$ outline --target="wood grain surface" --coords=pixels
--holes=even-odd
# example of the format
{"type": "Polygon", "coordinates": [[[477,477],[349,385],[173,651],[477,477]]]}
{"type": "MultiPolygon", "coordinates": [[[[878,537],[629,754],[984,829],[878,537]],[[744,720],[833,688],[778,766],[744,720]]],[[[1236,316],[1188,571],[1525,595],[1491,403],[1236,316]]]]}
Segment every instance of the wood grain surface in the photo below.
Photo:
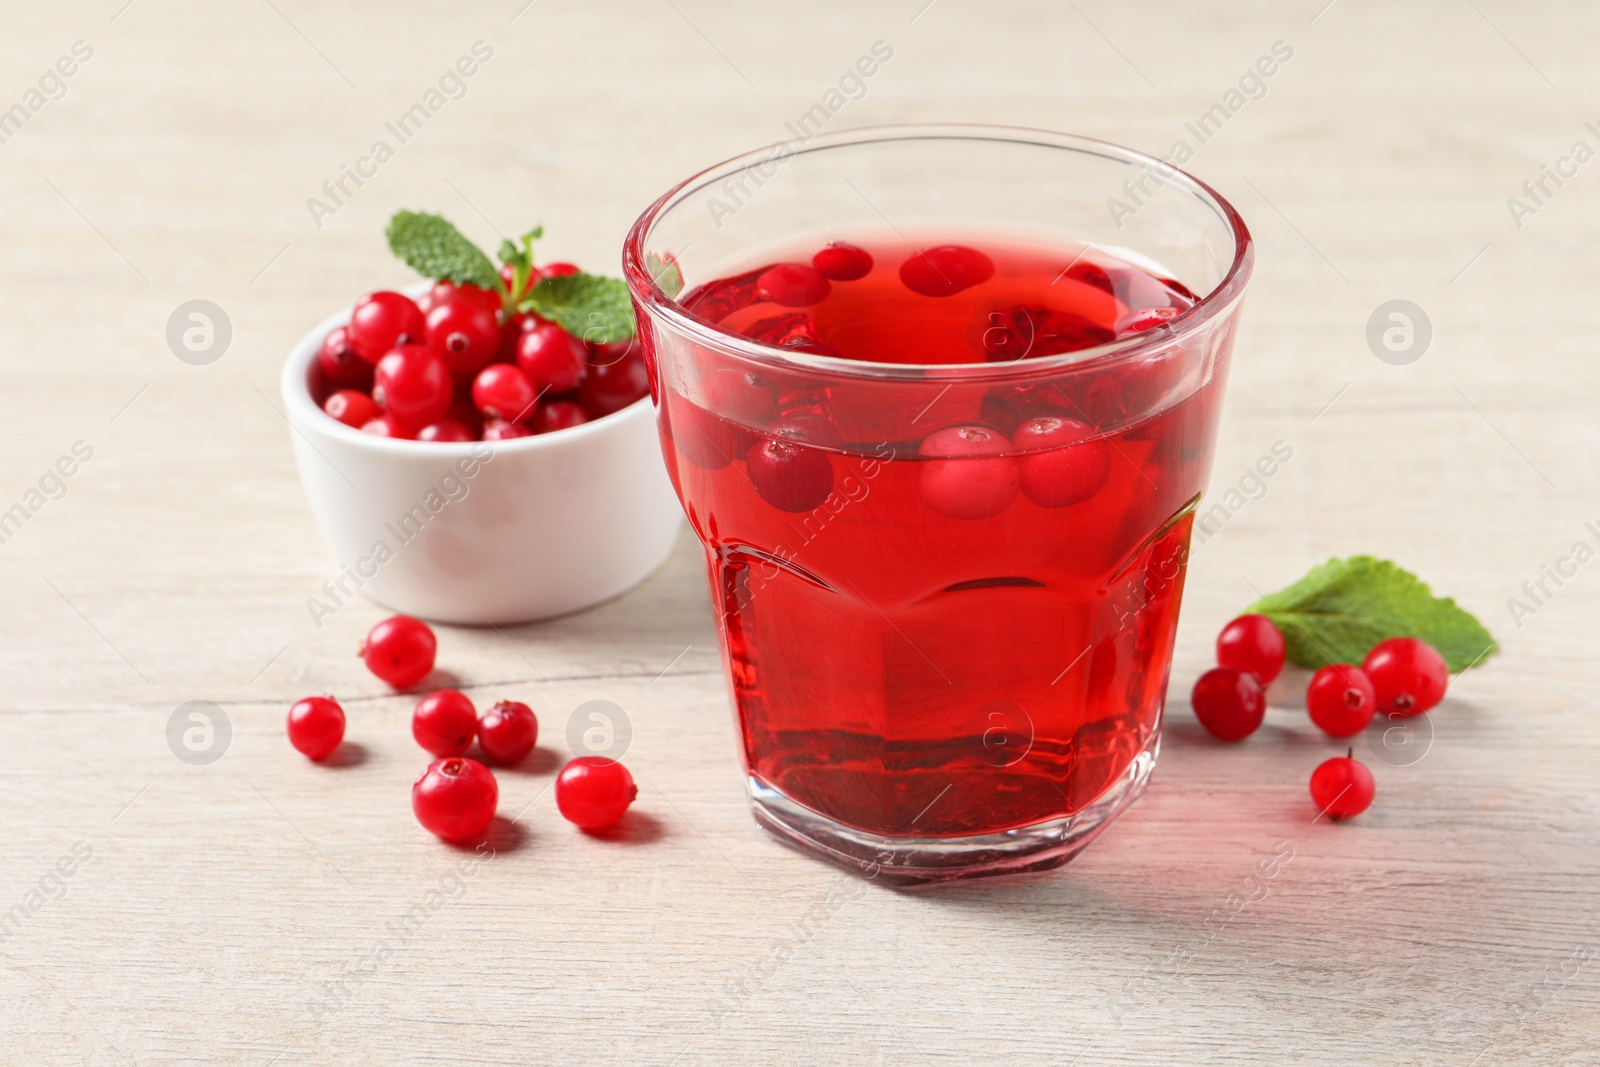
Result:
{"type": "Polygon", "coordinates": [[[722,1064],[1600,1063],[1600,682],[1594,660],[1600,562],[1560,563],[1579,541],[1600,549],[1596,345],[1600,187],[1599,11],[1588,5],[1491,0],[961,4],[950,0],[756,5],[693,0],[312,3],[307,0],[72,0],[0,10],[0,511],[26,509],[0,547],[0,921],[0,1063],[722,1064]],[[1149,794],[1073,864],[1049,875],[907,895],[868,885],[776,844],[747,815],[698,549],[689,538],[646,585],[593,611],[536,626],[442,631],[443,662],[476,699],[519,694],[538,708],[546,735],[528,767],[506,775],[492,854],[442,848],[413,823],[407,789],[423,763],[406,730],[410,701],[387,692],[351,654],[381,609],[357,601],[316,626],[305,604],[336,571],[300,491],[275,390],[280,361],[307,326],[369,289],[408,280],[380,238],[396,207],[440,209],[484,242],[543,221],[546,255],[613,271],[626,227],[668,185],[716,159],[777,139],[880,40],[893,55],[829,124],[960,120],[1068,129],[1164,154],[1187,139],[1191,168],[1235,201],[1259,240],[1211,491],[1220,494],[1281,440],[1294,454],[1193,554],[1164,750],[1149,794]],[[1326,557],[1361,551],[1396,558],[1481,615],[1504,650],[1455,684],[1414,761],[1374,757],[1378,802],[1354,824],[1315,819],[1305,779],[1337,746],[1309,727],[1293,683],[1277,687],[1265,729],[1232,748],[1206,741],[1185,699],[1223,620],[1326,557]],[[617,840],[587,840],[558,819],[550,791],[571,709],[594,698],[626,709],[642,799],[617,840]],[[492,52],[414,135],[326,213],[308,207],[480,41],[492,52]],[[347,702],[351,743],[336,767],[312,768],[282,738],[286,705],[325,689],[347,702]],[[200,367],[177,360],[166,339],[173,310],[198,298],[223,308],[233,331],[223,358],[200,367]],[[166,735],[175,708],[197,699],[220,705],[232,729],[224,757],[206,766],[175,759],[166,735]],[[1433,336],[1421,359],[1392,366],[1368,348],[1368,318],[1395,298],[1425,309],[1433,336]],[[1221,102],[1228,117],[1201,143],[1185,126],[1221,102]],[[1246,78],[1279,41],[1293,53],[1268,78],[1246,78]]]}

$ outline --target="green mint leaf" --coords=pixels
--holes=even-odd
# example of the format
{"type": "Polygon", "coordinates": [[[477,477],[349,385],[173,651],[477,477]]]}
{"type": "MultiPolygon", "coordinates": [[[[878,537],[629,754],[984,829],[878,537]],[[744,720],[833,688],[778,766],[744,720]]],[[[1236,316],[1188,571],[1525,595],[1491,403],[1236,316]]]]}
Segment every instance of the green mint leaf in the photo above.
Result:
{"type": "Polygon", "coordinates": [[[1442,655],[1453,673],[1474,665],[1499,646],[1479,620],[1447,598],[1436,598],[1426,583],[1392,562],[1368,556],[1354,556],[1347,559],[1333,559],[1311,570],[1306,576],[1286,588],[1263,597],[1246,610],[1266,615],[1283,631],[1290,661],[1312,669],[1333,663],[1360,664],[1374,645],[1388,638],[1406,636],[1424,639],[1442,655]]]}
{"type": "Polygon", "coordinates": [[[439,215],[401,210],[392,217],[385,231],[390,250],[419,273],[431,279],[452,281],[461,284],[471,284],[495,291],[502,287],[499,272],[487,255],[458,231],[454,225],[439,215]]]}
{"type": "Polygon", "coordinates": [[[508,265],[515,265],[525,260],[525,253],[514,243],[509,239],[502,239],[497,254],[501,262],[508,265]]]}
{"type": "Polygon", "coordinates": [[[651,276],[669,299],[675,299],[684,289],[684,281],[681,270],[676,261],[658,256],[654,251],[646,254],[646,267],[651,276]]]}
{"type": "Polygon", "coordinates": [[[634,314],[627,287],[622,279],[580,273],[572,275],[542,278],[518,309],[531,310],[543,317],[554,321],[569,333],[590,343],[603,344],[626,339],[635,333],[634,314]]]}

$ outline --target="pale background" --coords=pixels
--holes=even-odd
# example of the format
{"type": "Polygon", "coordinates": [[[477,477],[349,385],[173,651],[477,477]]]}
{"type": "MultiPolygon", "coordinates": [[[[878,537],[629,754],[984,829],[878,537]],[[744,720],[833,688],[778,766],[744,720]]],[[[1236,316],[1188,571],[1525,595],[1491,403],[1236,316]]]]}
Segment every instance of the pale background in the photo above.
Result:
{"type": "Polygon", "coordinates": [[[1518,628],[1505,603],[1600,520],[1594,336],[1600,163],[1590,163],[1517,228],[1505,202],[1600,120],[1599,12],[1554,2],[1317,0],[1226,5],[1071,3],[728,4],[704,0],[346,4],[277,0],[8,3],[0,14],[0,107],[10,107],[78,39],[94,54],[0,154],[0,510],[81,439],[94,455],[0,552],[0,911],[22,900],[79,840],[94,856],[0,948],[0,1060],[9,1063],[1079,1063],[1600,1063],[1600,757],[1594,639],[1600,563],[1591,563],[1518,628]],[[600,610],[541,626],[441,634],[448,664],[480,698],[522,693],[541,713],[546,749],[527,772],[501,774],[504,814],[526,813],[405,946],[375,958],[374,945],[460,861],[412,822],[407,789],[424,761],[406,731],[409,705],[366,674],[351,652],[382,611],[362,601],[316,629],[304,604],[335,571],[300,492],[275,394],[279,361],[305,328],[367,289],[408,279],[381,244],[382,221],[398,206],[440,209],[481,240],[543,221],[547,254],[614,271],[625,227],[667,185],[710,162],[773,141],[880,38],[895,56],[831,125],[951,119],[1061,128],[1162,152],[1279,39],[1294,56],[1189,165],[1239,205],[1259,241],[1212,489],[1221,490],[1280,439],[1295,456],[1193,559],[1166,744],[1150,793],[1079,860],[1052,875],[909,896],[862,884],[767,839],[747,816],[697,552],[690,539],[647,585],[600,610]],[[1431,715],[1432,749],[1406,766],[1376,760],[1377,804],[1352,825],[1314,821],[1305,778],[1337,746],[1312,730],[1286,688],[1259,735],[1226,749],[1200,736],[1185,697],[1223,620],[1333,553],[1395,557],[1482,616],[1505,646],[1431,715]],[[628,709],[642,794],[624,841],[589,841],[558,819],[549,790],[571,708],[598,697],[628,709]],[[480,38],[494,57],[445,110],[320,230],[304,204],[480,38]],[[311,768],[281,736],[287,703],[329,688],[345,700],[360,758],[339,769],[311,768]],[[233,321],[232,347],[210,367],[180,363],[164,340],[172,309],[195,297],[216,301],[233,321]],[[1435,337],[1419,362],[1393,367],[1368,350],[1367,317],[1396,297],[1424,307],[1435,337]],[[172,709],[197,698],[225,707],[234,737],[219,763],[191,767],[167,748],[172,709]],[[1294,856],[1260,889],[1248,876],[1276,848],[1294,856]],[[342,1005],[318,1017],[307,1004],[343,979],[342,1005]]]}

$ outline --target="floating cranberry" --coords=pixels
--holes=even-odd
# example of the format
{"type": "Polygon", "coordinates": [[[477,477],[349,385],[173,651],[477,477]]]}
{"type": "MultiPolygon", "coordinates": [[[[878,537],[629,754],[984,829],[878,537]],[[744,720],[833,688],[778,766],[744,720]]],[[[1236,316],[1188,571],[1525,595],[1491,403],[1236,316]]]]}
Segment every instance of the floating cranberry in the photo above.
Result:
{"type": "Polygon", "coordinates": [[[856,246],[841,242],[832,242],[813,256],[812,266],[826,278],[838,281],[851,281],[861,279],[873,269],[873,259],[867,251],[856,246]]]}
{"type": "Polygon", "coordinates": [[[349,341],[360,358],[374,365],[396,346],[422,343],[426,336],[426,323],[422,312],[412,300],[402,294],[390,291],[378,291],[369,295],[354,307],[347,331],[349,341]]]}
{"type": "Polygon", "coordinates": [[[436,757],[462,755],[467,751],[476,735],[478,721],[475,708],[468,697],[455,689],[440,689],[425,696],[415,705],[412,723],[413,736],[420,746],[436,757]]]}
{"type": "Polygon", "coordinates": [[[433,669],[437,647],[436,637],[426,623],[408,616],[394,616],[379,622],[370,630],[359,651],[368,669],[375,675],[397,689],[405,689],[426,677],[433,669]]]}
{"type": "Polygon", "coordinates": [[[422,826],[443,840],[457,842],[478,838],[488,829],[494,817],[498,802],[498,785],[490,769],[475,760],[463,757],[449,757],[433,761],[414,784],[412,794],[413,812],[422,826]]]}
{"type": "Polygon", "coordinates": [[[482,441],[500,441],[532,436],[534,432],[529,427],[523,424],[502,419],[490,419],[485,422],[482,431],[482,441]]]}
{"type": "Polygon", "coordinates": [[[1375,715],[1377,705],[1374,686],[1362,668],[1346,665],[1327,665],[1318,670],[1309,683],[1306,696],[1306,704],[1310,720],[1324,732],[1335,737],[1350,737],[1364,730],[1375,715]]]}
{"type": "Polygon", "coordinates": [[[314,761],[320,761],[332,753],[342,741],[346,726],[346,718],[341,706],[330,696],[313,696],[297,701],[289,710],[287,720],[287,735],[293,747],[314,761]]]}
{"type": "Polygon", "coordinates": [[[517,366],[497,363],[484,367],[474,380],[472,391],[473,402],[486,418],[519,422],[531,415],[538,398],[538,392],[525,374],[517,366]]]}
{"type": "Polygon", "coordinates": [[[545,401],[534,413],[528,424],[534,434],[550,433],[573,428],[590,421],[588,414],[579,403],[563,400],[545,401]]]}
{"type": "Polygon", "coordinates": [[[371,391],[373,366],[359,356],[350,342],[347,328],[342,326],[336,328],[326,336],[318,351],[317,362],[327,385],[335,389],[353,389],[371,391]]]}
{"type": "Polygon", "coordinates": [[[1381,641],[1366,656],[1362,667],[1374,686],[1378,710],[1395,717],[1408,717],[1423,713],[1437,705],[1445,696],[1450,672],[1445,661],[1433,647],[1418,638],[1402,637],[1381,641]]]}
{"type": "Polygon", "coordinates": [[[1014,447],[1028,453],[1020,458],[1021,490],[1028,499],[1042,507],[1063,508],[1083,502],[1098,493],[1108,479],[1111,463],[1111,452],[1105,441],[1096,437],[1094,429],[1085,423],[1064,417],[1043,416],[1026,421],[1012,436],[1014,447]]]}
{"type": "Polygon", "coordinates": [[[1375,785],[1370,771],[1350,753],[1345,757],[1334,757],[1322,763],[1314,770],[1309,783],[1311,797],[1321,812],[1336,820],[1347,819],[1360,814],[1370,806],[1375,795],[1375,785]]]}
{"type": "Polygon", "coordinates": [[[751,446],[746,457],[750,480],[757,493],[766,501],[782,511],[798,513],[812,510],[824,502],[832,491],[833,477],[832,463],[826,451],[787,438],[762,438],[751,446]]]}
{"type": "Polygon", "coordinates": [[[679,456],[694,466],[710,471],[719,470],[728,466],[736,456],[744,451],[740,446],[741,436],[738,427],[707,410],[687,401],[674,401],[670,409],[670,430],[674,446],[679,456]]]}
{"type": "Polygon", "coordinates": [[[426,318],[428,344],[444,355],[453,374],[458,377],[470,377],[496,357],[500,339],[500,325],[494,311],[488,308],[482,298],[458,293],[446,302],[436,305],[426,318]]]}
{"type": "Polygon", "coordinates": [[[380,417],[380,410],[376,402],[366,393],[353,389],[342,389],[329,396],[323,405],[323,409],[327,414],[348,426],[360,429],[368,422],[380,417]]]}
{"type": "Polygon", "coordinates": [[[755,372],[732,367],[722,367],[712,370],[701,382],[701,390],[706,406],[711,410],[732,419],[749,425],[760,426],[768,422],[776,413],[776,399],[772,386],[765,376],[755,372]]]}
{"type": "Polygon", "coordinates": [[[951,427],[937,431],[921,443],[918,454],[925,458],[920,465],[920,489],[923,500],[936,513],[953,519],[983,519],[999,514],[1013,501],[1019,488],[1018,462],[1004,453],[1011,451],[1011,442],[996,430],[982,426],[968,425],[951,427]]]}
{"type": "Polygon", "coordinates": [[[561,814],[569,821],[585,831],[605,829],[617,823],[637,796],[637,787],[631,775],[621,763],[604,757],[586,756],[571,760],[558,776],[555,788],[556,803],[561,814]]]}
{"type": "Polygon", "coordinates": [[[460,443],[474,440],[475,436],[468,428],[456,420],[446,417],[429,424],[418,431],[416,440],[427,442],[448,443],[460,443]]]}
{"type": "Polygon", "coordinates": [[[771,267],[761,274],[757,281],[758,290],[766,300],[787,307],[805,307],[819,303],[829,295],[831,284],[827,277],[817,268],[800,264],[785,263],[771,267]]]}
{"type": "Polygon", "coordinates": [[[477,730],[479,744],[486,756],[495,762],[506,765],[514,765],[526,757],[536,745],[538,729],[537,719],[529,706],[518,701],[500,700],[490,707],[479,720],[477,730]]]}
{"type": "Polygon", "coordinates": [[[1286,644],[1281,631],[1268,617],[1258,614],[1248,614],[1231,620],[1220,632],[1216,642],[1216,658],[1220,665],[1253,674],[1264,686],[1271,683],[1280,673],[1286,658],[1286,644]]]}
{"type": "Polygon", "coordinates": [[[589,352],[584,343],[553,323],[536,323],[518,337],[515,353],[516,363],[538,392],[563,393],[576,389],[584,377],[588,366],[589,352]]]}
{"type": "Polygon", "coordinates": [[[1217,739],[1231,742],[1241,740],[1255,731],[1264,719],[1266,701],[1263,687],[1253,674],[1226,667],[1217,667],[1202,674],[1192,690],[1191,701],[1196,717],[1204,729],[1217,739]]]}
{"type": "Polygon", "coordinates": [[[377,362],[374,377],[373,398],[381,405],[387,415],[405,425],[422,426],[443,416],[450,406],[454,391],[449,367],[441,356],[426,346],[406,344],[394,349],[377,362]]]}
{"type": "Polygon", "coordinates": [[[994,263],[987,255],[976,249],[958,245],[946,245],[927,249],[916,253],[902,263],[899,273],[902,283],[917,294],[933,297],[949,296],[987,281],[994,275],[994,263]]]}

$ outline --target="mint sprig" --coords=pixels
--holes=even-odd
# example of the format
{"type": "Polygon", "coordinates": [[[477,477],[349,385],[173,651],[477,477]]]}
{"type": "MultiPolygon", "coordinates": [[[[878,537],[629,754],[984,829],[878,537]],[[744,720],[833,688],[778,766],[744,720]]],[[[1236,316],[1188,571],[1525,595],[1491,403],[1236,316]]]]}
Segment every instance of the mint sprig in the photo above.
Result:
{"type": "Polygon", "coordinates": [[[495,291],[502,289],[499,272],[490,259],[447,220],[440,215],[401,210],[392,217],[386,229],[386,236],[391,252],[427,278],[477,286],[495,291]]]}
{"type": "Polygon", "coordinates": [[[532,311],[542,317],[554,321],[570,334],[592,344],[604,344],[627,339],[635,333],[634,314],[626,283],[615,278],[579,273],[572,275],[542,278],[519,306],[519,310],[532,311]]]}
{"type": "Polygon", "coordinates": [[[1442,655],[1452,672],[1459,672],[1482,660],[1499,646],[1481,622],[1448,598],[1436,598],[1426,583],[1392,562],[1368,556],[1355,556],[1344,559],[1331,559],[1286,588],[1261,598],[1246,611],[1268,616],[1283,633],[1290,661],[1312,669],[1334,663],[1360,664],[1374,645],[1392,637],[1417,637],[1429,643],[1442,655]]]}

